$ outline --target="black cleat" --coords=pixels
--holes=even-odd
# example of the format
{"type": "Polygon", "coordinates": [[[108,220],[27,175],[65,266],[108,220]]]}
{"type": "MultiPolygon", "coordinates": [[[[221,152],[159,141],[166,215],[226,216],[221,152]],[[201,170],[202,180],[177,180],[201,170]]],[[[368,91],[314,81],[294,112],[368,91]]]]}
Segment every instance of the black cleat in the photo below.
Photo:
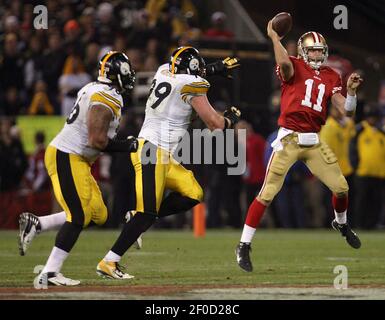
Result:
{"type": "Polygon", "coordinates": [[[251,263],[249,252],[251,251],[251,247],[250,243],[246,243],[240,242],[237,246],[235,251],[236,255],[237,262],[240,267],[241,268],[247,272],[251,272],[253,270],[252,261],[251,263]]]}
{"type": "Polygon", "coordinates": [[[351,228],[348,223],[344,224],[339,224],[336,220],[332,220],[332,228],[340,232],[342,236],[346,238],[347,243],[352,247],[358,250],[361,246],[361,242],[358,236],[351,228]]]}

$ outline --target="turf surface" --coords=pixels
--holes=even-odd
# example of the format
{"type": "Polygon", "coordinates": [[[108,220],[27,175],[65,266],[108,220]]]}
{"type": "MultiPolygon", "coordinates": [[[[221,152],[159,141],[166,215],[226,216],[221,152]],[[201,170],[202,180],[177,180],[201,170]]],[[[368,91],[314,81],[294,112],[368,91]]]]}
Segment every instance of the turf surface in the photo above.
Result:
{"type": "MultiPolygon", "coordinates": [[[[159,231],[151,230],[144,235],[144,246],[142,250],[130,249],[122,261],[129,273],[136,277],[128,282],[106,280],[98,277],[95,272],[96,265],[112,245],[118,235],[117,231],[86,230],[81,236],[66,262],[63,269],[63,274],[74,279],[82,279],[82,285],[116,286],[121,285],[201,285],[230,286],[234,285],[257,286],[332,286],[336,276],[333,272],[336,265],[347,266],[349,285],[385,286],[385,232],[359,232],[363,244],[361,249],[357,250],[350,248],[342,237],[333,230],[258,230],[252,245],[253,274],[241,271],[235,261],[234,249],[240,237],[240,231],[221,230],[209,231],[205,238],[195,239],[190,231],[159,231]]],[[[35,266],[44,264],[54,243],[55,233],[51,232],[39,235],[34,241],[26,256],[22,257],[18,254],[16,231],[0,231],[0,287],[32,287],[34,276],[33,271],[35,266]]]]}

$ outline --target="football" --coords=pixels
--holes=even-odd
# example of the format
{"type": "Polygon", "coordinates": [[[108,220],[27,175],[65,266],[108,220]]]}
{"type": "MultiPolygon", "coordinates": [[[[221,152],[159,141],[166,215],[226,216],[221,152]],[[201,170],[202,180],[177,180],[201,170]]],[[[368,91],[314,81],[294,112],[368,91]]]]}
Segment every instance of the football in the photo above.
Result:
{"type": "Polygon", "coordinates": [[[292,26],[292,18],[290,14],[286,12],[281,12],[276,15],[272,20],[272,27],[277,33],[280,37],[284,36],[291,30],[292,26]]]}

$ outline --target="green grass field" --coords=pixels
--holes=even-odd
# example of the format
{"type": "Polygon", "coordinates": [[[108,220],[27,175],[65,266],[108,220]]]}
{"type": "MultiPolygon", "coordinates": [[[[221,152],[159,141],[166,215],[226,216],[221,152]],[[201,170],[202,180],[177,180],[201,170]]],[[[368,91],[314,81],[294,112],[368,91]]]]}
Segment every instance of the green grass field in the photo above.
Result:
{"type": "MultiPolygon", "coordinates": [[[[335,266],[342,265],[347,266],[349,288],[359,288],[368,287],[381,289],[385,299],[385,232],[359,232],[363,244],[361,249],[357,250],[350,248],[342,237],[333,230],[300,230],[296,231],[276,230],[259,230],[254,238],[252,256],[255,271],[248,274],[239,268],[235,261],[234,249],[240,237],[240,231],[221,230],[209,231],[205,238],[195,239],[191,231],[149,231],[144,236],[144,246],[142,250],[130,249],[122,261],[129,273],[135,275],[134,279],[126,281],[115,281],[99,278],[95,272],[96,265],[112,245],[119,233],[115,231],[86,230],[81,236],[62,270],[64,275],[82,281],[82,288],[101,286],[103,291],[116,290],[117,285],[132,288],[175,287],[206,290],[212,288],[219,290],[249,290],[257,288],[299,288],[333,288],[333,281],[336,276],[333,272],[335,266]]],[[[0,293],[4,295],[7,291],[18,287],[33,288],[34,266],[44,264],[54,243],[55,233],[51,232],[40,235],[35,239],[26,256],[22,257],[18,254],[16,231],[0,231],[0,293]]]]}

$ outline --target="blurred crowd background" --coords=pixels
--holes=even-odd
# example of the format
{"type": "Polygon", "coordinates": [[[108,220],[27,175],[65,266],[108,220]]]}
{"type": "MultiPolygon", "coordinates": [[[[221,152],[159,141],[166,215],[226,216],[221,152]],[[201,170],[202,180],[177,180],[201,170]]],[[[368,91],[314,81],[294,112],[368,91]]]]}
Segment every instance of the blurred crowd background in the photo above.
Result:
{"type": "MultiPolygon", "coordinates": [[[[290,11],[294,20],[293,30],[283,42],[290,54],[296,56],[296,41],[302,33],[314,29],[323,34],[328,41],[330,55],[327,63],[341,74],[344,83],[353,71],[359,72],[366,80],[359,92],[356,118],[352,119],[342,118],[330,105],[328,121],[320,133],[336,154],[343,172],[349,181],[350,196],[349,220],[354,227],[369,229],[384,228],[385,221],[385,44],[374,37],[385,33],[385,1],[367,1],[364,6],[358,1],[346,2],[352,30],[333,30],[333,1],[322,6],[317,3],[311,13],[294,0],[271,4],[259,4],[254,1],[152,0],[108,1],[88,0],[82,1],[68,0],[28,1],[11,0],[0,3],[0,228],[17,228],[17,216],[25,210],[42,216],[60,210],[52,195],[50,182],[44,167],[44,152],[49,140],[61,127],[73,106],[78,90],[87,83],[96,79],[98,61],[109,50],[125,51],[137,73],[137,83],[133,93],[124,97],[125,106],[119,133],[121,137],[138,134],[144,117],[144,106],[152,78],[159,65],[168,62],[170,54],[177,46],[190,44],[197,47],[208,62],[234,54],[242,59],[242,66],[231,81],[218,78],[208,79],[212,84],[208,98],[219,112],[232,104],[241,108],[243,117],[237,128],[247,129],[247,167],[243,176],[230,176],[226,174],[228,165],[190,165],[205,190],[206,222],[209,228],[241,228],[248,205],[260,190],[271,150],[270,144],[276,136],[280,102],[280,85],[274,74],[274,62],[271,47],[265,35],[267,21],[280,11],[290,11]],[[44,4],[48,11],[48,29],[34,29],[35,6],[44,4]],[[52,129],[52,118],[60,124],[52,129]],[[320,21],[318,16],[331,18],[320,21]]],[[[333,215],[329,191],[312,175],[302,163],[297,163],[290,171],[283,188],[269,209],[263,221],[263,227],[301,228],[328,227],[333,215]]],[[[102,190],[111,217],[106,227],[118,227],[127,209],[129,177],[125,172],[127,157],[118,154],[101,156],[91,169],[102,190]]],[[[158,222],[158,228],[191,228],[191,212],[158,222]]],[[[200,120],[194,120],[193,128],[204,128],[200,120]]]]}

